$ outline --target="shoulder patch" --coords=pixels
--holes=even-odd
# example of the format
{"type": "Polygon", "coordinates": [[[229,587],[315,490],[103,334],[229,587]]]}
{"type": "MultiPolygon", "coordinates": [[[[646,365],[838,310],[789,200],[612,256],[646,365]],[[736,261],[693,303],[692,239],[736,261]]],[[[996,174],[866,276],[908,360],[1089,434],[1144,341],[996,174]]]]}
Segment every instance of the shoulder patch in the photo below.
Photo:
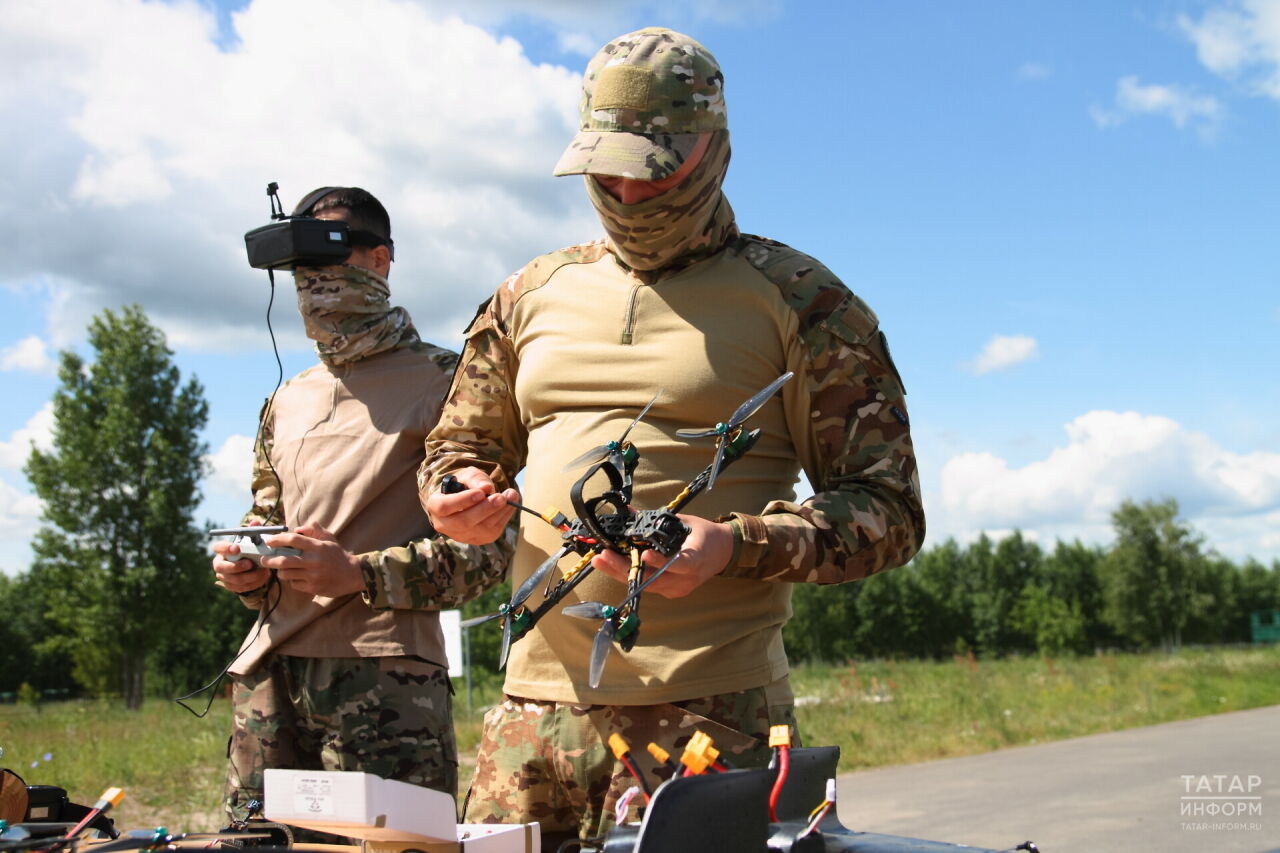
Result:
{"type": "Polygon", "coordinates": [[[471,332],[483,327],[494,326],[505,331],[509,326],[509,320],[516,304],[523,295],[546,284],[557,270],[567,265],[595,262],[607,253],[606,242],[602,239],[565,248],[537,257],[524,266],[521,270],[508,277],[498,288],[490,302],[482,310],[473,323],[471,332]]]}
{"type": "Polygon", "coordinates": [[[878,319],[872,310],[854,294],[827,268],[815,259],[780,242],[745,234],[740,237],[734,250],[780,290],[782,297],[798,316],[800,334],[807,339],[816,330],[824,330],[852,344],[866,343],[878,331],[878,319]]]}

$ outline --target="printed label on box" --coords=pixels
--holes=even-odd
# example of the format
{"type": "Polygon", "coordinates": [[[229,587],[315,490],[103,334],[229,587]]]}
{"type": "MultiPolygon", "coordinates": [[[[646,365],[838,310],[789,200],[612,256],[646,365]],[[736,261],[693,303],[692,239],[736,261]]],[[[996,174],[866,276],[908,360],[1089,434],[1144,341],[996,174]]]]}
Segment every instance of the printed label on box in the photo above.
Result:
{"type": "Polygon", "coordinates": [[[330,815],[334,813],[334,802],[332,794],[332,781],[324,778],[310,777],[300,777],[295,780],[294,795],[294,808],[296,812],[318,815],[330,815]]]}

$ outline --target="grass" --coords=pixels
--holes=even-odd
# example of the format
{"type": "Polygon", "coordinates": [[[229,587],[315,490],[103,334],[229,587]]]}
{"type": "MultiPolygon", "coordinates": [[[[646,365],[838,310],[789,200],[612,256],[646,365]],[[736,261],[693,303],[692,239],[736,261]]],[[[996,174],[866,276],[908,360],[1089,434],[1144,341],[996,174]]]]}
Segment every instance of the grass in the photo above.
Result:
{"type": "Polygon", "coordinates": [[[793,674],[800,730],[806,744],[839,744],[842,771],[931,760],[983,752],[1280,703],[1280,645],[1253,649],[1187,650],[1173,656],[1116,654],[1070,659],[1021,658],[987,661],[960,656],[949,662],[906,661],[799,667],[793,674]]]}
{"type": "MultiPolygon", "coordinates": [[[[923,761],[1280,703],[1280,647],[1249,649],[1188,650],[1176,655],[1103,655],[1091,658],[1052,660],[1033,658],[981,661],[963,657],[943,662],[882,662],[800,667],[793,673],[801,732],[807,744],[837,744],[842,748],[841,770],[923,761]]],[[[207,718],[197,719],[170,702],[156,699],[132,713],[109,701],[82,701],[48,704],[38,709],[22,705],[0,705],[0,766],[15,770],[30,783],[64,786],[75,801],[91,804],[108,785],[124,786],[128,795],[114,813],[118,825],[128,828],[166,826],[175,830],[207,830],[224,825],[220,804],[230,712],[227,701],[218,699],[207,718]]],[[[464,681],[458,679],[455,713],[464,788],[470,775],[485,708],[499,696],[498,678],[488,674],[477,677],[468,711],[464,681]]]]}

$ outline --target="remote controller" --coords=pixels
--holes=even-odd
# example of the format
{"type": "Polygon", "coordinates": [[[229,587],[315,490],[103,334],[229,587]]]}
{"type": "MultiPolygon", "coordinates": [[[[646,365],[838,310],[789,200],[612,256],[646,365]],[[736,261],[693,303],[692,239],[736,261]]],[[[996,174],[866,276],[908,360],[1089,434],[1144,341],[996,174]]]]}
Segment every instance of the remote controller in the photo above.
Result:
{"type": "Polygon", "coordinates": [[[239,555],[227,555],[227,559],[233,562],[240,559],[248,559],[259,567],[261,557],[280,556],[302,556],[302,550],[286,547],[273,547],[266,545],[261,537],[285,532],[289,529],[284,526],[252,526],[236,528],[214,529],[209,532],[211,536],[235,536],[233,543],[239,547],[239,555]]]}

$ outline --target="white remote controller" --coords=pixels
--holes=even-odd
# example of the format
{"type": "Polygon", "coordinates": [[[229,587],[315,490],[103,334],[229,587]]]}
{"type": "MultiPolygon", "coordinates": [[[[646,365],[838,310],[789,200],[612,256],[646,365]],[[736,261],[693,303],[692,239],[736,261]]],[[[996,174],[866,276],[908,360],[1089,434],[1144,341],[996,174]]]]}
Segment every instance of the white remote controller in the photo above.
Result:
{"type": "Polygon", "coordinates": [[[215,529],[208,532],[212,536],[234,536],[233,544],[237,545],[240,553],[236,555],[227,555],[227,559],[233,562],[240,559],[247,559],[259,566],[261,557],[280,556],[301,556],[303,552],[298,549],[286,547],[270,547],[261,540],[263,536],[286,532],[288,528],[284,526],[251,526],[249,527],[215,529]]]}

